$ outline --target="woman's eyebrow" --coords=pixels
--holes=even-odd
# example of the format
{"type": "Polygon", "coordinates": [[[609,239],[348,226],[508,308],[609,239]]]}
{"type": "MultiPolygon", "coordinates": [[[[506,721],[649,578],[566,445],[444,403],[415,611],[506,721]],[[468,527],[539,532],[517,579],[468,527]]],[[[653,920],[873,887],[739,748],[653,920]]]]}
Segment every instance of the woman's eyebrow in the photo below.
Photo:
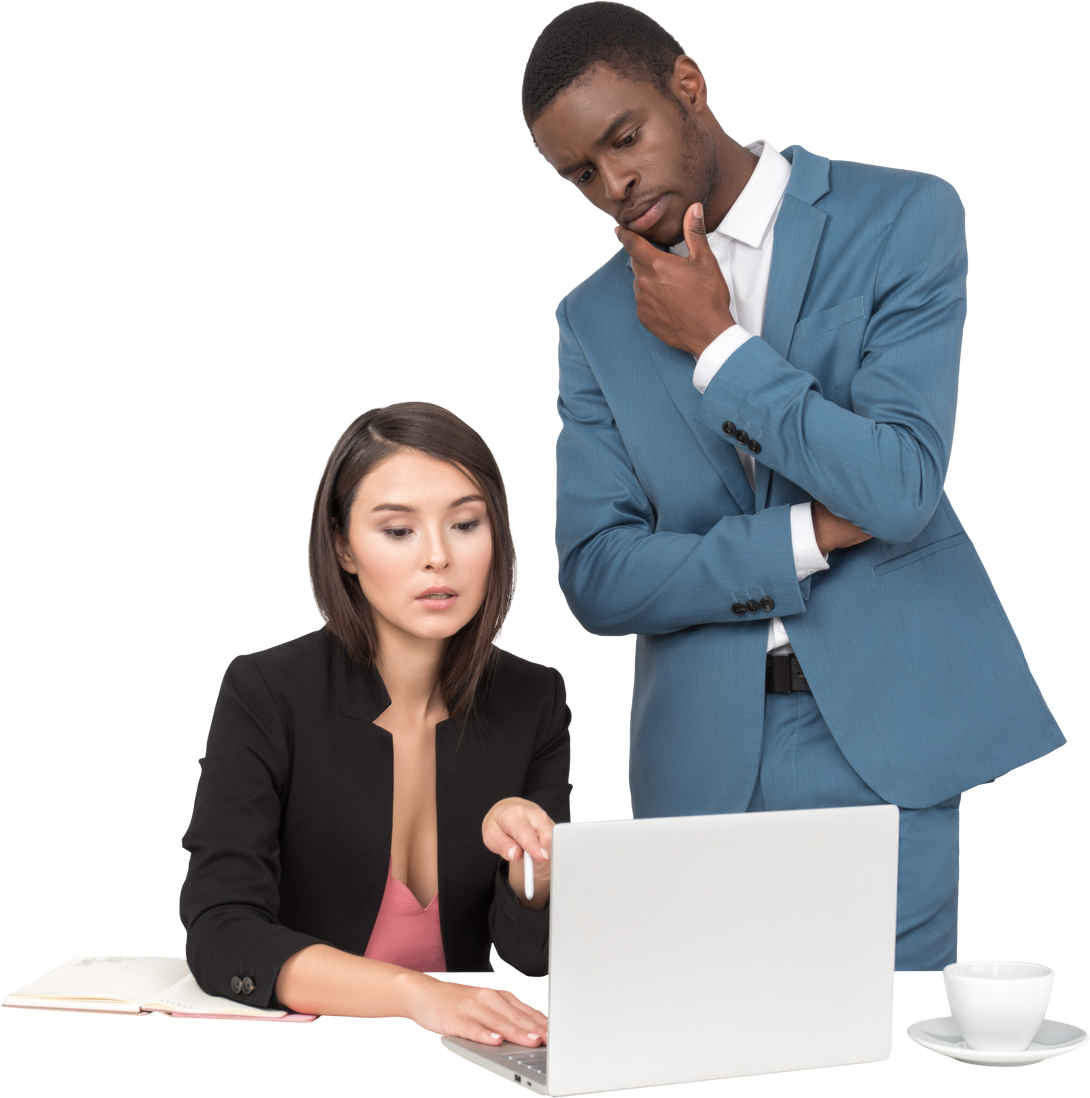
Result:
{"type": "MultiPolygon", "coordinates": [[[[383,502],[372,508],[372,513],[384,511],[415,513],[416,509],[408,505],[390,502],[383,502]]],[[[450,504],[448,509],[452,510],[467,503],[476,502],[485,502],[484,497],[478,494],[470,494],[457,499],[450,504]]]]}

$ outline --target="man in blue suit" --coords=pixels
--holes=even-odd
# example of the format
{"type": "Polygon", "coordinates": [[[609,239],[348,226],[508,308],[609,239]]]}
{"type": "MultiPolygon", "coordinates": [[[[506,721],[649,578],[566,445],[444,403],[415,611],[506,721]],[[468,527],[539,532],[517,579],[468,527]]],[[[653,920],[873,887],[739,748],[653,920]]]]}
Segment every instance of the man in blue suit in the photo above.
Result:
{"type": "Polygon", "coordinates": [[[943,491],[953,436],[967,269],[962,207],[952,187],[932,176],[825,159],[799,147],[741,146],[725,133],[708,107],[704,76],[676,41],[648,17],[620,4],[593,3],[565,11],[543,32],[526,64],[523,111],[539,150],[556,170],[617,221],[622,250],[561,302],[557,536],[561,584],[574,614],[588,630],[605,635],[638,634],[629,777],[636,817],[889,803],[901,807],[896,967],[937,969],[956,959],[959,793],[1063,744],[973,546],[943,491]]]}

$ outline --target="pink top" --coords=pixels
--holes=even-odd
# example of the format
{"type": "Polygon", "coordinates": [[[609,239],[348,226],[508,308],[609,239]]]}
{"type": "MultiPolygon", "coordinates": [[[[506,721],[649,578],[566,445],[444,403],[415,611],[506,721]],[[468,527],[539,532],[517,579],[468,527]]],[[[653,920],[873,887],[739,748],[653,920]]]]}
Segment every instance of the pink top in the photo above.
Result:
{"type": "Polygon", "coordinates": [[[434,896],[426,908],[422,908],[411,890],[403,883],[396,879],[389,870],[380,908],[364,956],[423,972],[447,972],[445,957],[441,936],[438,895],[434,896]]]}

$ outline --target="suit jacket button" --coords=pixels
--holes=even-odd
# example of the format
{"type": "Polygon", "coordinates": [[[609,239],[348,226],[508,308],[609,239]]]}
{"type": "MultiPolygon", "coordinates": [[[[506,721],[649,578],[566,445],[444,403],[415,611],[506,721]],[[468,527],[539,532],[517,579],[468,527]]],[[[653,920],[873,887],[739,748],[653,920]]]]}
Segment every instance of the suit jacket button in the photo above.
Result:
{"type": "Polygon", "coordinates": [[[247,976],[241,980],[241,989],[244,994],[249,995],[254,990],[255,986],[254,982],[251,977],[247,976]]]}
{"type": "Polygon", "coordinates": [[[756,600],[748,600],[745,605],[745,609],[750,612],[756,613],[762,608],[756,600]]]}
{"type": "Polygon", "coordinates": [[[755,454],[759,454],[761,451],[761,445],[754,439],[750,439],[747,444],[750,451],[755,454]]]}
{"type": "Polygon", "coordinates": [[[736,603],[732,605],[731,609],[734,614],[740,616],[744,616],[747,609],[745,604],[740,603],[736,603]]]}
{"type": "Polygon", "coordinates": [[[736,426],[732,421],[727,421],[722,424],[722,431],[729,436],[734,436],[736,432],[736,426]]]}
{"type": "Polygon", "coordinates": [[[237,994],[241,992],[242,988],[242,981],[240,977],[234,976],[231,980],[231,989],[233,993],[237,994]]]}
{"type": "Polygon", "coordinates": [[[763,611],[770,612],[775,608],[775,603],[770,597],[765,597],[760,600],[760,606],[763,611]]]}
{"type": "Polygon", "coordinates": [[[744,430],[740,429],[736,431],[734,436],[736,441],[741,444],[746,444],[749,440],[748,433],[744,430]]]}

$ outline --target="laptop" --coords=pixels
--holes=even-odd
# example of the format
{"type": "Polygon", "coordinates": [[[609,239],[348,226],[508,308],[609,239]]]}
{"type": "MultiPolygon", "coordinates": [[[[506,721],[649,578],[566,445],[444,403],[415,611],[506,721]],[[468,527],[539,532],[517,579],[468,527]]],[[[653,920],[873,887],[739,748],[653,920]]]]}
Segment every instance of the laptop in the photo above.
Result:
{"type": "Polygon", "coordinates": [[[890,1056],[896,912],[898,808],[874,806],[556,825],[553,841],[550,908],[549,1030],[547,1047],[491,1046],[443,1036],[446,1047],[538,1094],[565,1095],[883,1060],[890,1056]]]}

